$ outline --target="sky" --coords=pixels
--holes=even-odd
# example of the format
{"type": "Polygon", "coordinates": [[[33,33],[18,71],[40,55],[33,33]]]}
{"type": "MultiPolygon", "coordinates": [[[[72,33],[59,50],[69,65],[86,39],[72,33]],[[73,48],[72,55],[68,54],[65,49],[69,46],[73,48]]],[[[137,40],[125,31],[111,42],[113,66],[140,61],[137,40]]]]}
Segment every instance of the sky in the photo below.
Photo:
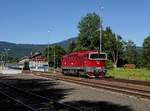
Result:
{"type": "Polygon", "coordinates": [[[131,40],[138,46],[142,46],[144,40],[150,33],[150,0],[0,0],[0,41],[4,41],[16,43],[31,44],[43,44],[59,42],[68,39],[72,37],[77,37],[79,32],[78,31],[78,24],[81,19],[88,13],[92,13],[94,12],[101,16],[103,21],[103,26],[105,27],[110,26],[114,33],[122,36],[125,41],[131,40]],[[104,7],[104,9],[100,11],[100,7],[104,7]]]}

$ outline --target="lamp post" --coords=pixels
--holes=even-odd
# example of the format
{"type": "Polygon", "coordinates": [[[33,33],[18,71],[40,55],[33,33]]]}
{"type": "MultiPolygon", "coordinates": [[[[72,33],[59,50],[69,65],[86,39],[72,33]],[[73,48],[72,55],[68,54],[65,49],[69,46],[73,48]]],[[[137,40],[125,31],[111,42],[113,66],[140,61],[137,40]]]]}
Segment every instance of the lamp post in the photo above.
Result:
{"type": "Polygon", "coordinates": [[[1,57],[2,61],[2,69],[4,69],[5,61],[5,54],[6,53],[2,52],[2,59],[1,57]]]}
{"type": "Polygon", "coordinates": [[[1,53],[0,57],[1,55],[0,62],[0,66],[2,70],[3,68],[3,53],[1,53]]]}
{"type": "Polygon", "coordinates": [[[102,52],[102,21],[101,10],[102,12],[104,8],[102,7],[100,7],[100,47],[99,45],[100,49],[100,52],[102,52]]]}
{"type": "Polygon", "coordinates": [[[5,55],[5,64],[7,63],[8,55],[8,51],[11,49],[5,48],[4,47],[5,55]]]}
{"type": "Polygon", "coordinates": [[[49,42],[48,44],[48,48],[47,52],[48,50],[47,56],[48,66],[49,64],[49,42]]]}
{"type": "Polygon", "coordinates": [[[54,46],[54,69],[53,73],[57,72],[55,70],[55,55],[56,57],[55,50],[55,44],[54,46]]]}

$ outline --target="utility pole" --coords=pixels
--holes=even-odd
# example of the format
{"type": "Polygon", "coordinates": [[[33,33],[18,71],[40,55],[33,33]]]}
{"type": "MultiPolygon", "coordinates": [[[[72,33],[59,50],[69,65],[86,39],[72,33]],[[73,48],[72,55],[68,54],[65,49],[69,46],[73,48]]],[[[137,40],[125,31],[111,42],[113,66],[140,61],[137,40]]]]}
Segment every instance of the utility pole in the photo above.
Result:
{"type": "Polygon", "coordinates": [[[6,53],[2,52],[1,57],[2,69],[3,71],[4,68],[4,64],[5,54],[6,53]]]}
{"type": "Polygon", "coordinates": [[[8,60],[8,51],[11,49],[4,48],[5,54],[5,66],[7,64],[8,60]]]}
{"type": "Polygon", "coordinates": [[[100,19],[100,52],[102,52],[102,28],[101,24],[102,24],[100,19]]]}
{"type": "Polygon", "coordinates": [[[48,52],[47,57],[48,65],[49,67],[49,42],[48,44],[48,52]]]}
{"type": "Polygon", "coordinates": [[[0,66],[2,70],[3,68],[3,56],[4,55],[0,54],[1,58],[0,57],[1,61],[0,59],[0,66]]]}
{"type": "Polygon", "coordinates": [[[102,7],[100,7],[100,47],[99,45],[100,49],[100,52],[102,52],[102,19],[101,12],[102,12],[104,8],[102,7]]]}
{"type": "Polygon", "coordinates": [[[50,60],[49,57],[50,59],[49,54],[50,54],[49,51],[49,44],[48,42],[47,53],[47,57],[48,69],[49,72],[49,62],[50,60]]]}
{"type": "Polygon", "coordinates": [[[55,50],[55,44],[54,46],[54,74],[56,72],[55,69],[55,55],[56,57],[55,50]]]}

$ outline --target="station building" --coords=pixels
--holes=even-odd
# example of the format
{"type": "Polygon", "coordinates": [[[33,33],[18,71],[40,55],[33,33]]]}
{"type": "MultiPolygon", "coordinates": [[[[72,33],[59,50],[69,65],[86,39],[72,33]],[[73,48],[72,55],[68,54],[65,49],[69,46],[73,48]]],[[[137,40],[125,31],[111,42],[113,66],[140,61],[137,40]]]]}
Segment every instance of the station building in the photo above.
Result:
{"type": "Polygon", "coordinates": [[[38,71],[47,72],[48,70],[48,61],[47,63],[46,58],[41,54],[43,53],[36,53],[32,55],[31,56],[29,59],[29,66],[31,71],[38,71]]]}

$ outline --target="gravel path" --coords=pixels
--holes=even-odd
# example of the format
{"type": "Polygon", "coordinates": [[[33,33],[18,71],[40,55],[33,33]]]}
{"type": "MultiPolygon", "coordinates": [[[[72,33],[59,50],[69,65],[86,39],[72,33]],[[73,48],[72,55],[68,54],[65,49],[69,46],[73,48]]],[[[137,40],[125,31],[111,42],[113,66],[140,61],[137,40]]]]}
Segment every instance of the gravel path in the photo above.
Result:
{"type": "MultiPolygon", "coordinates": [[[[101,89],[97,89],[95,88],[78,85],[71,83],[66,82],[57,80],[54,81],[57,83],[57,84],[52,87],[54,88],[63,90],[69,90],[64,92],[63,98],[62,98],[58,101],[62,102],[76,106],[83,109],[83,110],[94,111],[150,111],[150,100],[144,99],[126,95],[124,94],[117,93],[101,89]]],[[[11,75],[11,77],[7,75],[5,75],[5,79],[26,79],[41,79],[45,80],[45,78],[41,77],[39,77],[27,74],[25,75],[24,73],[23,75],[19,74],[17,75],[11,75]]],[[[55,93],[59,93],[57,92],[52,92],[55,93]]],[[[0,77],[3,78],[1,75],[0,77]]],[[[49,81],[51,81],[50,79],[49,81]]]]}
{"type": "MultiPolygon", "coordinates": [[[[149,111],[150,111],[150,100],[139,98],[131,96],[130,96],[123,94],[113,92],[101,89],[98,89],[90,87],[83,86],[70,83],[61,81],[61,83],[59,80],[59,85],[55,87],[57,87],[66,89],[69,88],[73,88],[74,90],[67,95],[66,95],[64,99],[60,101],[66,102],[75,101],[83,101],[87,102],[89,101],[94,103],[99,102],[99,103],[104,102],[108,103],[109,104],[115,105],[126,106],[126,108],[131,108],[131,110],[130,109],[126,111],[149,111]]],[[[125,111],[127,110],[123,110],[125,111]]]]}

